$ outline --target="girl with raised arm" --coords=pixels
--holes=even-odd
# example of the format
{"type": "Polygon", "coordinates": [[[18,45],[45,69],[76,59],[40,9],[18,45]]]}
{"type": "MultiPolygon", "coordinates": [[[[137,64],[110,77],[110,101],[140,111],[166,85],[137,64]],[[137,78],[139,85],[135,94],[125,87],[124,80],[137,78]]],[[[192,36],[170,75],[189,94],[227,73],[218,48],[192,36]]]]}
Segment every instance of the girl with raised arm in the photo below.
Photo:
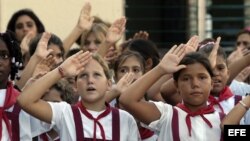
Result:
{"type": "Polygon", "coordinates": [[[37,80],[28,87],[24,89],[18,100],[21,107],[27,112],[41,120],[50,123],[58,133],[61,140],[69,141],[78,141],[87,139],[93,140],[134,141],[138,141],[138,129],[135,121],[131,115],[124,111],[112,108],[105,101],[105,94],[111,87],[111,82],[108,67],[98,55],[93,55],[89,52],[80,51],[67,59],[61,65],[37,80]],[[45,91],[63,77],[73,77],[76,76],[76,85],[78,93],[81,97],[81,101],[73,106],[65,102],[54,103],[52,102],[46,102],[40,98],[45,94],[45,91]]]}
{"type": "Polygon", "coordinates": [[[124,107],[128,111],[136,118],[153,129],[159,132],[158,140],[164,141],[166,140],[170,141],[185,140],[192,140],[196,141],[200,140],[204,141],[208,140],[219,141],[221,137],[220,120],[220,114],[215,111],[213,107],[208,105],[207,102],[212,86],[212,70],[208,59],[200,53],[192,53],[188,54],[183,58],[185,48],[175,46],[166,54],[158,65],[135,82],[126,89],[120,98],[120,102],[124,107]],[[183,103],[174,106],[161,102],[153,102],[141,101],[141,99],[149,87],[163,75],[173,73],[173,77],[179,94],[183,97],[183,103]]]}

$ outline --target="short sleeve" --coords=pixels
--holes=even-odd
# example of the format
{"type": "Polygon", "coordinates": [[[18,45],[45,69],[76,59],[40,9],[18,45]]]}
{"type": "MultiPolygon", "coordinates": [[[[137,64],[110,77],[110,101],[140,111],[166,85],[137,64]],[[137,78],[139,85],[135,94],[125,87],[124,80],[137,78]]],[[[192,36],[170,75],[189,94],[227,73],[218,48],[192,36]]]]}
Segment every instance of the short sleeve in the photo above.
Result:
{"type": "Polygon", "coordinates": [[[173,111],[172,106],[168,104],[161,102],[153,102],[156,106],[158,110],[159,110],[161,114],[160,119],[157,120],[152,122],[148,125],[148,127],[156,131],[156,132],[160,132],[160,131],[162,127],[162,125],[164,125],[169,124],[171,119],[172,119],[173,111]]]}

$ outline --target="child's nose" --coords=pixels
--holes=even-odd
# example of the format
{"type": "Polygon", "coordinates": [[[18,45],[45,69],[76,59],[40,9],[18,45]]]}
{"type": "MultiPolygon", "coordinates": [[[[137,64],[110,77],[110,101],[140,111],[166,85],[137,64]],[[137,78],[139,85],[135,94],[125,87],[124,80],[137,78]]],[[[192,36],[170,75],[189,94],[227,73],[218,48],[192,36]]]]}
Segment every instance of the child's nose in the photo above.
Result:
{"type": "Polygon", "coordinates": [[[199,86],[200,81],[199,83],[198,79],[194,78],[196,79],[191,80],[193,81],[191,82],[193,87],[195,87],[199,86]]]}

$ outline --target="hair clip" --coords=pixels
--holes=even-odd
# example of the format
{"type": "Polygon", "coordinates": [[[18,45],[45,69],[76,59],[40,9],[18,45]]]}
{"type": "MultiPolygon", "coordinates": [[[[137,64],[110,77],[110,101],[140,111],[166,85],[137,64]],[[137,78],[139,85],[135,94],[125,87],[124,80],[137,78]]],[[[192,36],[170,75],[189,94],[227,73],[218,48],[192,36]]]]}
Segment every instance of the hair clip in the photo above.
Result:
{"type": "Polygon", "coordinates": [[[250,27],[246,27],[245,29],[244,27],[244,30],[250,32],[250,27]]]}
{"type": "Polygon", "coordinates": [[[208,45],[214,45],[216,43],[214,42],[207,42],[207,43],[200,46],[199,49],[200,49],[208,45]]]}
{"type": "Polygon", "coordinates": [[[15,57],[12,58],[12,63],[15,63],[15,57]]]}
{"type": "Polygon", "coordinates": [[[23,66],[22,63],[19,63],[19,67],[22,67],[23,66]]]}

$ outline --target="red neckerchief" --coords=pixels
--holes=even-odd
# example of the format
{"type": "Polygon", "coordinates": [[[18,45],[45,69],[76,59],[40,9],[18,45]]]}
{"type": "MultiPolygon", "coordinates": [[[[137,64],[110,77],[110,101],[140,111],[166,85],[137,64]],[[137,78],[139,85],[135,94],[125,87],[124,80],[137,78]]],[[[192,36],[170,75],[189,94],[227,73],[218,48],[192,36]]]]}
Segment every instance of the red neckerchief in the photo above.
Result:
{"type": "Polygon", "coordinates": [[[96,141],[96,124],[98,125],[101,131],[101,135],[104,141],[106,140],[105,135],[105,133],[103,127],[99,121],[98,120],[108,115],[111,111],[110,105],[107,103],[105,103],[106,107],[107,107],[105,111],[100,114],[97,118],[95,118],[90,114],[92,113],[89,113],[83,105],[82,102],[78,102],[76,105],[78,106],[76,107],[79,107],[81,111],[84,115],[90,119],[92,119],[94,122],[94,135],[93,140],[96,141]]]}
{"type": "Polygon", "coordinates": [[[0,141],[2,138],[2,121],[3,119],[6,125],[7,129],[7,130],[9,134],[11,141],[12,139],[12,133],[11,124],[8,118],[6,113],[5,112],[6,109],[8,109],[16,103],[17,96],[19,95],[19,92],[14,88],[12,83],[10,82],[8,82],[7,85],[6,95],[3,107],[0,107],[0,141]]]}
{"type": "Polygon", "coordinates": [[[141,139],[146,139],[154,135],[154,132],[146,128],[142,127],[140,127],[139,130],[140,135],[141,139]]]}
{"type": "Polygon", "coordinates": [[[190,137],[191,135],[191,121],[190,117],[193,117],[198,115],[202,117],[202,118],[209,127],[212,128],[212,125],[209,120],[204,117],[204,113],[205,114],[213,113],[215,111],[213,107],[214,106],[208,105],[207,107],[199,109],[198,111],[194,112],[190,111],[184,104],[178,104],[177,107],[178,107],[187,113],[186,119],[186,123],[188,128],[189,134],[190,137]]]}
{"type": "Polygon", "coordinates": [[[231,97],[233,96],[233,95],[229,87],[226,86],[221,92],[220,91],[219,97],[217,100],[214,96],[210,95],[208,101],[209,99],[210,105],[215,106],[213,105],[218,105],[222,112],[223,114],[224,112],[224,111],[221,105],[220,106],[220,102],[226,100],[231,97]]]}
{"type": "Polygon", "coordinates": [[[46,133],[44,133],[40,135],[40,138],[44,141],[50,141],[48,139],[48,135],[47,137],[46,133]]]}

